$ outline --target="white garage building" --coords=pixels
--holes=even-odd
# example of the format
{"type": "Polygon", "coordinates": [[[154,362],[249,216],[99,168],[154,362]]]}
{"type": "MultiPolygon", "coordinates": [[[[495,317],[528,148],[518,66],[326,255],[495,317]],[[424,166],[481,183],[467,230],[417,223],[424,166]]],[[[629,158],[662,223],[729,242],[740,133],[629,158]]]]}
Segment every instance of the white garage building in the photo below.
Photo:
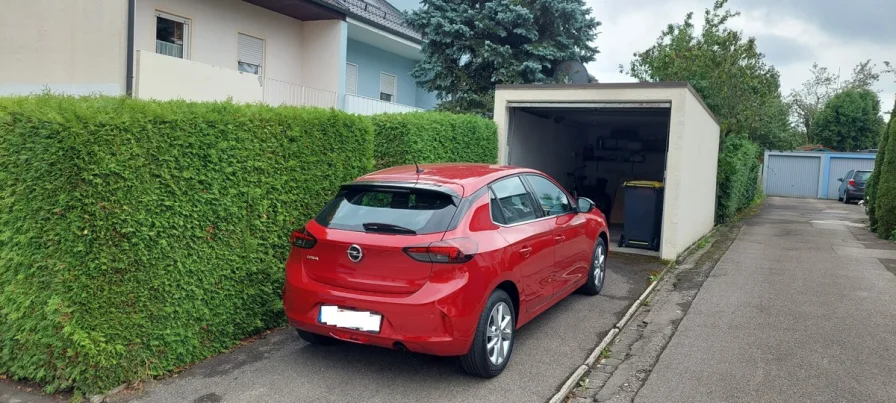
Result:
{"type": "MultiPolygon", "coordinates": [[[[664,183],[664,190],[658,255],[664,259],[672,259],[711,230],[714,224],[720,125],[695,91],[687,82],[658,83],[498,85],[495,96],[494,119],[498,127],[499,163],[537,169],[549,174],[569,189],[578,177],[578,194],[595,201],[610,221],[611,244],[616,244],[624,224],[622,184],[627,181],[656,181],[664,183]]],[[[621,252],[629,248],[616,248],[621,252]]]]}

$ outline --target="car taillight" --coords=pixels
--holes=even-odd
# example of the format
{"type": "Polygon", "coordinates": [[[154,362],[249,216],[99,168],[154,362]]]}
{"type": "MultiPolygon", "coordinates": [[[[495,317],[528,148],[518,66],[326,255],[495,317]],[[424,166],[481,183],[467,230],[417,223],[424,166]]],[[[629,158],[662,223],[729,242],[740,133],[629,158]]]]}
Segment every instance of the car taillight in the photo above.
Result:
{"type": "Polygon", "coordinates": [[[305,249],[311,249],[315,245],[317,241],[315,237],[310,234],[304,227],[292,231],[290,239],[291,244],[297,247],[305,249]]]}
{"type": "Polygon", "coordinates": [[[855,184],[855,180],[851,179],[848,181],[848,185],[851,186],[853,186],[854,188],[855,184]]]}
{"type": "Polygon", "coordinates": [[[452,239],[434,242],[429,244],[412,246],[404,248],[404,252],[413,259],[418,261],[432,263],[463,263],[470,262],[478,251],[478,243],[474,240],[467,238],[456,238],[452,239]]]}

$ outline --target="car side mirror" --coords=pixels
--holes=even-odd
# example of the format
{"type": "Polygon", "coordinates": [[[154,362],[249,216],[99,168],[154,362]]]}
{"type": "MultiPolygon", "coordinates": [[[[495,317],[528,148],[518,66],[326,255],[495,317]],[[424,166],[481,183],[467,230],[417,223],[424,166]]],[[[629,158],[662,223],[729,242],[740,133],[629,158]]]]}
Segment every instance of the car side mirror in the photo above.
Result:
{"type": "Polygon", "coordinates": [[[587,198],[583,197],[579,197],[577,200],[577,207],[579,213],[587,213],[593,210],[595,205],[594,202],[587,198]]]}
{"type": "Polygon", "coordinates": [[[843,178],[838,178],[837,181],[842,182],[843,180],[843,178]]]}

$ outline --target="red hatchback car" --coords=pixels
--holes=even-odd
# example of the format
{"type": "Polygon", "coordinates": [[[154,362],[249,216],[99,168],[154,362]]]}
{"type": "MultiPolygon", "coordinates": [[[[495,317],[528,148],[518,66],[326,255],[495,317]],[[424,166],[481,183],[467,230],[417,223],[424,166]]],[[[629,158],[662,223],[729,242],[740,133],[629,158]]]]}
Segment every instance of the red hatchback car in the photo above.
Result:
{"type": "Polygon", "coordinates": [[[304,340],[317,345],[340,340],[443,356],[460,356],[463,369],[479,377],[495,377],[505,368],[511,356],[517,329],[577,289],[592,296],[599,293],[604,283],[609,236],[605,216],[586,198],[575,200],[549,176],[531,169],[473,164],[438,164],[396,167],[372,173],[341,187],[337,195],[304,227],[292,232],[292,249],[286,264],[283,304],[289,322],[304,340]]]}

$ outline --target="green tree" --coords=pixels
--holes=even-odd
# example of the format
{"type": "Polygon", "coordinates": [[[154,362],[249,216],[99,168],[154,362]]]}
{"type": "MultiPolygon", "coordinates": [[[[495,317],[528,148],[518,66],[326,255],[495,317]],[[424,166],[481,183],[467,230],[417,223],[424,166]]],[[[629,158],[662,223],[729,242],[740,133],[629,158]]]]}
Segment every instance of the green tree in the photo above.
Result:
{"type": "Polygon", "coordinates": [[[896,130],[896,121],[896,103],[894,103],[890,119],[886,128],[881,137],[877,155],[875,161],[874,169],[866,184],[866,188],[867,212],[869,217],[871,230],[877,232],[878,224],[877,208],[878,204],[878,189],[882,170],[886,156],[886,151],[889,139],[889,134],[891,130],[896,130]]]}
{"type": "Polygon", "coordinates": [[[593,17],[584,0],[423,0],[420,8],[407,14],[407,23],[419,32],[426,41],[422,48],[423,57],[411,74],[422,88],[434,92],[440,101],[439,109],[452,112],[469,112],[488,116],[492,114],[495,84],[541,83],[551,81],[555,66],[561,61],[572,60],[584,63],[594,60],[598,50],[590,45],[596,38],[600,22],[593,17]]]}
{"type": "MultiPolygon", "coordinates": [[[[896,122],[891,118],[888,133],[885,135],[886,139],[881,141],[881,145],[886,149],[879,149],[875,169],[876,183],[874,187],[874,198],[871,202],[875,203],[876,231],[879,236],[886,239],[892,239],[896,230],[896,156],[896,122]]],[[[893,112],[896,113],[896,107],[893,112]]]]}
{"type": "Polygon", "coordinates": [[[703,98],[707,105],[720,120],[724,137],[733,133],[744,134],[765,148],[780,149],[789,148],[796,140],[788,118],[787,104],[781,101],[779,74],[775,68],[765,62],[764,55],[758,51],[755,38],[745,38],[741,32],[728,28],[727,23],[741,13],[726,8],[727,0],[716,0],[712,9],[707,9],[704,14],[704,24],[701,31],[697,31],[693,22],[693,13],[687,14],[683,23],[669,25],[661,34],[654,45],[646,50],[634,53],[634,59],[627,68],[620,66],[620,71],[642,81],[688,81],[703,98]]]}
{"type": "Polygon", "coordinates": [[[815,138],[817,142],[839,151],[854,151],[863,149],[872,148],[878,144],[884,123],[881,115],[880,100],[876,93],[868,89],[861,88],[844,90],[832,97],[825,105],[815,118],[815,138]]]}
{"type": "Polygon", "coordinates": [[[870,88],[880,80],[881,74],[875,71],[876,65],[869,59],[856,65],[850,78],[843,81],[839,72],[835,74],[831,72],[827,68],[814,63],[810,71],[812,76],[797,89],[792,90],[788,97],[792,119],[805,136],[805,140],[810,144],[815,144],[813,121],[826,102],[833,96],[843,90],[852,89],[870,88]]]}

